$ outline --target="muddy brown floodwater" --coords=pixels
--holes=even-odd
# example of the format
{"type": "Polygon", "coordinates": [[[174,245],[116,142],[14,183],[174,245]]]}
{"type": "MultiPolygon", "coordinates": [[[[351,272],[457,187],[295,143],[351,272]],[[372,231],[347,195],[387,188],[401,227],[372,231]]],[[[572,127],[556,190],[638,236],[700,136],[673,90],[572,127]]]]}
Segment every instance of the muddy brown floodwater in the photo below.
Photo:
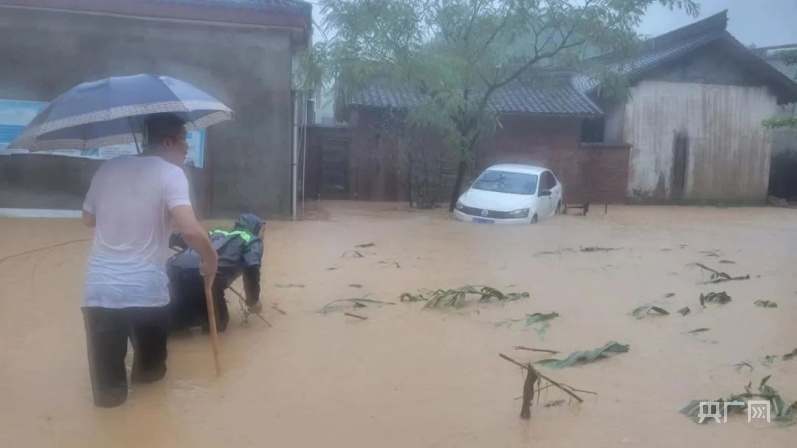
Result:
{"type": "MultiPolygon", "coordinates": [[[[797,214],[794,210],[645,207],[596,207],[589,217],[563,216],[531,226],[495,227],[452,222],[445,212],[418,212],[396,205],[327,203],[316,221],[268,222],[263,295],[266,304],[278,303],[285,316],[266,306],[273,329],[254,317],[243,327],[231,295],[232,326],[221,338],[224,377],[216,379],[208,339],[198,334],[170,339],[167,379],[158,384],[133,389],[125,406],[110,410],[93,408],[88,378],[83,326],[79,307],[88,243],[76,243],[3,261],[0,272],[0,446],[9,447],[381,447],[616,447],[795,447],[797,427],[780,428],[734,416],[725,424],[697,425],[677,411],[693,399],[725,397],[771,374],[770,384],[791,400],[797,400],[797,359],[760,363],[766,355],[782,355],[797,348],[797,214]],[[542,356],[512,349],[516,344],[568,352],[598,347],[609,341],[630,344],[630,351],[596,363],[557,370],[541,367],[543,373],[578,388],[596,391],[580,405],[534,406],[529,421],[519,419],[523,378],[517,367],[499,358],[501,352],[526,363],[542,356]],[[424,310],[419,302],[356,310],[368,320],[314,312],[332,300],[365,296],[396,303],[403,292],[468,285],[490,285],[506,291],[529,291],[530,298],[511,303],[474,305],[461,310],[424,310]],[[751,275],[751,280],[709,285],[700,283],[709,277],[692,263],[700,262],[733,275],[751,275]],[[547,327],[499,324],[536,312],[559,312],[547,327]],[[726,291],[733,299],[728,305],[700,309],[699,293],[726,291]],[[627,313],[643,304],[659,304],[672,315],[636,320],[627,313]],[[376,246],[360,249],[363,258],[340,257],[344,252],[369,241],[376,246]],[[777,301],[777,309],[753,306],[757,299],[777,301]],[[616,248],[607,252],[579,252],[580,247],[616,248]],[[744,360],[754,367],[737,372],[733,366],[744,360]],[[683,333],[703,326],[711,330],[694,336],[683,333]],[[686,305],[693,311],[684,318],[675,312],[686,305]]],[[[0,257],[91,235],[76,220],[0,219],[0,257]]],[[[551,388],[541,398],[548,401],[567,397],[551,388]]]]}

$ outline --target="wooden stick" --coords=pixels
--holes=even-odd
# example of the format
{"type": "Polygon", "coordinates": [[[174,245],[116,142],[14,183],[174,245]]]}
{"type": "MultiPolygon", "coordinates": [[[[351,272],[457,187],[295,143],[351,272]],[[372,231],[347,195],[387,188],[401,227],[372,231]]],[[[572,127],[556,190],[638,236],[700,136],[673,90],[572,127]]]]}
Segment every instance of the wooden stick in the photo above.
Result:
{"type": "MultiPolygon", "coordinates": [[[[230,286],[229,289],[238,296],[241,302],[245,305],[246,305],[246,303],[245,299],[241,293],[234,288],[235,287],[230,286]]],[[[265,318],[261,313],[249,313],[251,314],[255,314],[268,325],[268,326],[273,328],[273,325],[267,320],[265,318]]]]}
{"type": "Polygon", "coordinates": [[[347,312],[344,312],[344,315],[351,317],[352,317],[363,320],[367,320],[369,318],[362,316],[347,312]]]}
{"type": "Polygon", "coordinates": [[[703,269],[713,273],[723,278],[727,279],[731,279],[730,275],[726,273],[717,271],[706,266],[700,263],[693,263],[697,266],[703,269]]]}
{"type": "Polygon", "coordinates": [[[215,273],[214,275],[205,277],[205,291],[208,314],[208,319],[211,336],[212,347],[213,351],[215,367],[217,376],[221,376],[220,350],[219,346],[215,312],[215,303],[212,291],[212,285],[215,278],[215,273]]]}
{"type": "Polygon", "coordinates": [[[274,309],[280,313],[280,314],[284,315],[288,314],[286,312],[281,309],[275,304],[271,304],[270,307],[274,309]]]}
{"type": "MultiPolygon", "coordinates": [[[[566,393],[577,400],[579,403],[583,403],[583,399],[571,391],[566,387],[559,383],[545,376],[541,373],[535,369],[534,369],[537,373],[540,378],[547,381],[553,385],[566,393]]],[[[503,354],[499,354],[500,357],[506,360],[515,364],[524,369],[534,368],[523,364],[522,364],[503,354]]]]}
{"type": "Polygon", "coordinates": [[[516,350],[523,350],[535,352],[540,352],[554,354],[559,354],[560,352],[552,350],[531,348],[523,346],[514,346],[513,348],[516,350]]]}
{"type": "Polygon", "coordinates": [[[527,366],[527,374],[524,382],[522,407],[520,417],[523,419],[530,419],[531,415],[531,406],[534,396],[534,383],[539,379],[538,373],[529,363],[527,366]]]}

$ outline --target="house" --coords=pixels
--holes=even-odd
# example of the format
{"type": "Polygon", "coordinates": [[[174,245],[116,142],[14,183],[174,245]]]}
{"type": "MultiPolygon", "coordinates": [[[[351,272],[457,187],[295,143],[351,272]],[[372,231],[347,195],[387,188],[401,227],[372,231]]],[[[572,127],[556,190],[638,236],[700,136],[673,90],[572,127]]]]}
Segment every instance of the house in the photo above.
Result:
{"type": "MultiPolygon", "coordinates": [[[[555,82],[526,77],[497,91],[491,105],[502,123],[502,129],[477,144],[475,168],[479,170],[496,163],[510,162],[539,164],[551,168],[564,184],[566,202],[680,202],[731,201],[763,203],[767,197],[772,137],[760,122],[778,111],[779,105],[797,102],[797,84],[733,38],[726,30],[727,12],[721,13],[644,42],[643,49],[631,60],[605,55],[589,61],[610,67],[626,76],[631,83],[629,100],[599,96],[599,82],[584,75],[560,72],[555,82]]],[[[324,182],[313,182],[311,177],[346,178],[343,196],[359,199],[408,201],[407,187],[413,162],[410,152],[400,149],[381,124],[391,112],[408,108],[424,100],[416,92],[373,84],[350,102],[350,138],[344,164],[328,165],[337,173],[330,177],[323,166],[307,173],[308,197],[324,189],[324,182]]],[[[453,169],[438,153],[439,143],[430,136],[419,136],[411,146],[422,147],[446,180],[453,169]]],[[[324,151],[308,146],[308,158],[324,159],[324,151]]]]}
{"type": "MultiPolygon", "coordinates": [[[[797,102],[797,83],[758,56],[726,31],[727,15],[726,11],[645,42],[647,47],[635,60],[613,64],[631,81],[631,98],[628,102],[596,100],[604,112],[601,119],[604,132],[597,137],[605,142],[627,141],[631,146],[627,197],[638,202],[685,201],[689,202],[724,201],[763,203],[768,195],[772,134],[761,125],[763,120],[776,114],[782,104],[797,102]]],[[[577,76],[576,81],[583,91],[595,99],[597,83],[577,76]]]]}
{"type": "MultiPolygon", "coordinates": [[[[204,216],[233,217],[244,211],[258,212],[268,218],[290,218],[296,183],[292,173],[295,134],[296,97],[292,89],[294,54],[311,43],[311,4],[298,0],[0,0],[0,105],[5,101],[45,103],[76,84],[105,77],[141,73],[166,75],[183,79],[210,93],[235,110],[235,120],[208,128],[197,145],[200,165],[187,169],[196,201],[204,216]]],[[[0,207],[79,209],[90,179],[102,159],[38,155],[0,155],[0,207]]]]}
{"type": "MultiPolygon", "coordinates": [[[[773,129],[772,150],[772,160],[771,164],[769,194],[773,196],[786,199],[793,202],[797,199],[797,129],[790,128],[773,129]]],[[[797,63],[788,63],[782,59],[779,53],[783,51],[797,51],[797,44],[791,45],[781,45],[776,47],[760,48],[755,49],[756,53],[771,65],[792,79],[797,80],[797,63]]],[[[797,103],[781,106],[776,116],[783,117],[791,116],[797,118],[797,103]]]]}

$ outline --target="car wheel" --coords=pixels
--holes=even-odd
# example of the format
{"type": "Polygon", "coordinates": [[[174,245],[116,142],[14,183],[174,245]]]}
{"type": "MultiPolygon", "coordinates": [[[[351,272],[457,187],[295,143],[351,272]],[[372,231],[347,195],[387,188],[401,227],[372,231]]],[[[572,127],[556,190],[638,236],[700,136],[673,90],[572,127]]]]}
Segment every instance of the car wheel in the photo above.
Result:
{"type": "Polygon", "coordinates": [[[538,221],[538,215],[536,214],[532,216],[530,223],[533,224],[537,223],[538,221]]]}

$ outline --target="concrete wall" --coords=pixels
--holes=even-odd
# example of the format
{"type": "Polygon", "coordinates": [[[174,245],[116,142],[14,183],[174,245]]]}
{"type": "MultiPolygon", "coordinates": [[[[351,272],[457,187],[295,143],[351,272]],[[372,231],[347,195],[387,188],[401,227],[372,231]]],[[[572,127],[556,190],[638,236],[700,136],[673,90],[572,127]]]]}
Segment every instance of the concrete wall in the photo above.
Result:
{"type": "Polygon", "coordinates": [[[641,200],[671,200],[673,172],[674,137],[678,132],[686,137],[686,172],[684,194],[685,200],[720,200],[765,201],[767,194],[771,149],[771,134],[760,125],[762,120],[777,111],[776,99],[766,88],[656,81],[643,81],[632,88],[632,99],[626,106],[624,140],[632,144],[628,190],[628,196],[641,200]]]}
{"type": "MultiPolygon", "coordinates": [[[[212,215],[218,217],[230,217],[246,210],[258,212],[268,218],[290,217],[291,180],[291,38],[288,30],[219,26],[56,12],[0,8],[0,99],[49,101],[78,83],[110,76],[144,72],[174,76],[190,82],[214,95],[236,111],[236,121],[217,125],[207,130],[206,155],[212,173],[212,215]]],[[[0,157],[0,187],[7,191],[69,192],[62,208],[71,208],[80,201],[97,164],[86,160],[63,157],[55,164],[45,156],[33,155],[26,162],[10,161],[11,157],[0,157]]],[[[0,207],[42,207],[50,200],[45,195],[2,194],[0,207]]]]}

